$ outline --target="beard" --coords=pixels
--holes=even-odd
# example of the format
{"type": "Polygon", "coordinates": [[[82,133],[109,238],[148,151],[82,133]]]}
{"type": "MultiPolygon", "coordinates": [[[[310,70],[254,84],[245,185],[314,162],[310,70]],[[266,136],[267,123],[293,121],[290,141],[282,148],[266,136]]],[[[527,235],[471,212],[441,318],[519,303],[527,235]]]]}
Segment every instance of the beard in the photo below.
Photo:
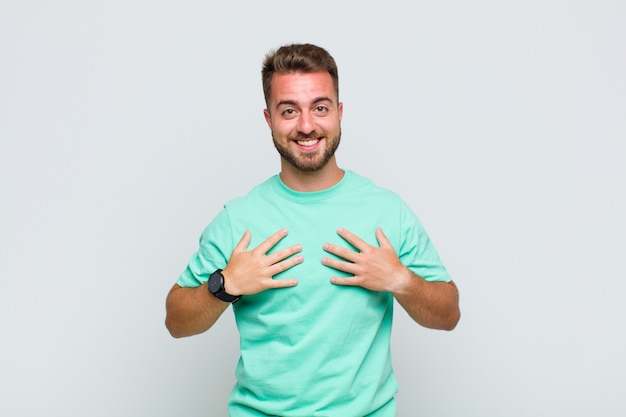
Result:
{"type": "MultiPolygon", "coordinates": [[[[288,144],[284,145],[278,142],[275,138],[272,131],[272,136],[275,147],[283,159],[287,161],[293,167],[302,172],[315,172],[320,170],[326,166],[326,165],[334,155],[339,145],[341,137],[341,128],[336,136],[332,138],[325,137],[326,145],[324,151],[317,151],[303,155],[298,155],[290,149],[288,144]]],[[[299,135],[294,139],[298,140],[319,137],[315,131],[308,135],[299,135]]],[[[290,143],[294,138],[288,138],[290,143]]]]}

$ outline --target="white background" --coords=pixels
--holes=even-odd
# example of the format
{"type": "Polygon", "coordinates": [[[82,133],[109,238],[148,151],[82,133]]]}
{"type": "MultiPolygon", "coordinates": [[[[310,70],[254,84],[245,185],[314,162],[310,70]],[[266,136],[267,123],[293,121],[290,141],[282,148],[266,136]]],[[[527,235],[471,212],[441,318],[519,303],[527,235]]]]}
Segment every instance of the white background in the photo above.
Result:
{"type": "Polygon", "coordinates": [[[163,324],[165,295],[195,250],[200,232],[228,199],[242,194],[277,171],[279,162],[262,116],[261,63],[266,51],[291,42],[313,42],[330,50],[339,64],[344,111],[343,140],[337,157],[341,166],[360,173],[399,193],[419,215],[461,291],[462,321],[452,333],[422,329],[397,308],[393,339],[393,358],[400,385],[398,416],[622,416],[626,414],[624,343],[626,219],[626,7],[622,1],[388,1],[246,2],[168,1],[0,1],[0,338],[0,416],[223,416],[232,383],[239,342],[230,309],[209,333],[181,340],[170,338],[163,324]]]}

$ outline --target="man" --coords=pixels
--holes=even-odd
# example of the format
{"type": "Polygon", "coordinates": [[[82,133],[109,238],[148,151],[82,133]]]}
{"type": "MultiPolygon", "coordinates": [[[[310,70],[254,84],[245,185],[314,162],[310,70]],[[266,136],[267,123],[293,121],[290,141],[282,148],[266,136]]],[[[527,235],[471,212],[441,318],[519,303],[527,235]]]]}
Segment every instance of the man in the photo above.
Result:
{"type": "Polygon", "coordinates": [[[201,235],[199,249],[168,295],[166,326],[175,338],[197,334],[208,330],[232,302],[240,337],[241,356],[236,370],[237,381],[229,401],[230,416],[395,416],[394,394],[398,391],[390,360],[390,337],[394,297],[416,322],[428,328],[452,330],[460,318],[457,290],[416,216],[397,195],[374,185],[370,180],[338,167],[334,154],[340,142],[343,104],[339,102],[337,66],[326,50],[310,44],[284,46],[266,56],[262,76],[266,105],[264,115],[281,159],[281,171],[243,197],[229,202],[201,235]]]}

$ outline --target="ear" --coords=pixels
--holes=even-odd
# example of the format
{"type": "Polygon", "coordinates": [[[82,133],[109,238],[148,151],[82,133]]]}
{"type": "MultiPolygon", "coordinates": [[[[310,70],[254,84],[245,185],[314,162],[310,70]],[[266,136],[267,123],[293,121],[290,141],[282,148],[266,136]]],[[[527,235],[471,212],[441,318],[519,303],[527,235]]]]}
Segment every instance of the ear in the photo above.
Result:
{"type": "Polygon", "coordinates": [[[339,102],[338,105],[338,116],[340,122],[342,120],[343,108],[343,102],[339,102]]]}
{"type": "Polygon", "coordinates": [[[271,115],[270,113],[267,109],[264,109],[263,113],[267,124],[271,131],[272,127],[271,115]]]}

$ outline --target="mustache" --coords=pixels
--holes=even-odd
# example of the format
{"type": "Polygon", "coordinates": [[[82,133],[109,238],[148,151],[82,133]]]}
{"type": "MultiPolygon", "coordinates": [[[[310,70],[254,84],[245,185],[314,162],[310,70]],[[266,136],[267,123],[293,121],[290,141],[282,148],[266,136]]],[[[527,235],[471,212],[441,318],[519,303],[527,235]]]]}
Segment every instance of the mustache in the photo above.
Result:
{"type": "Polygon", "coordinates": [[[304,134],[306,133],[299,132],[293,137],[289,137],[290,140],[301,140],[312,139],[316,139],[322,136],[324,136],[315,131],[314,129],[314,131],[304,134]]]}

